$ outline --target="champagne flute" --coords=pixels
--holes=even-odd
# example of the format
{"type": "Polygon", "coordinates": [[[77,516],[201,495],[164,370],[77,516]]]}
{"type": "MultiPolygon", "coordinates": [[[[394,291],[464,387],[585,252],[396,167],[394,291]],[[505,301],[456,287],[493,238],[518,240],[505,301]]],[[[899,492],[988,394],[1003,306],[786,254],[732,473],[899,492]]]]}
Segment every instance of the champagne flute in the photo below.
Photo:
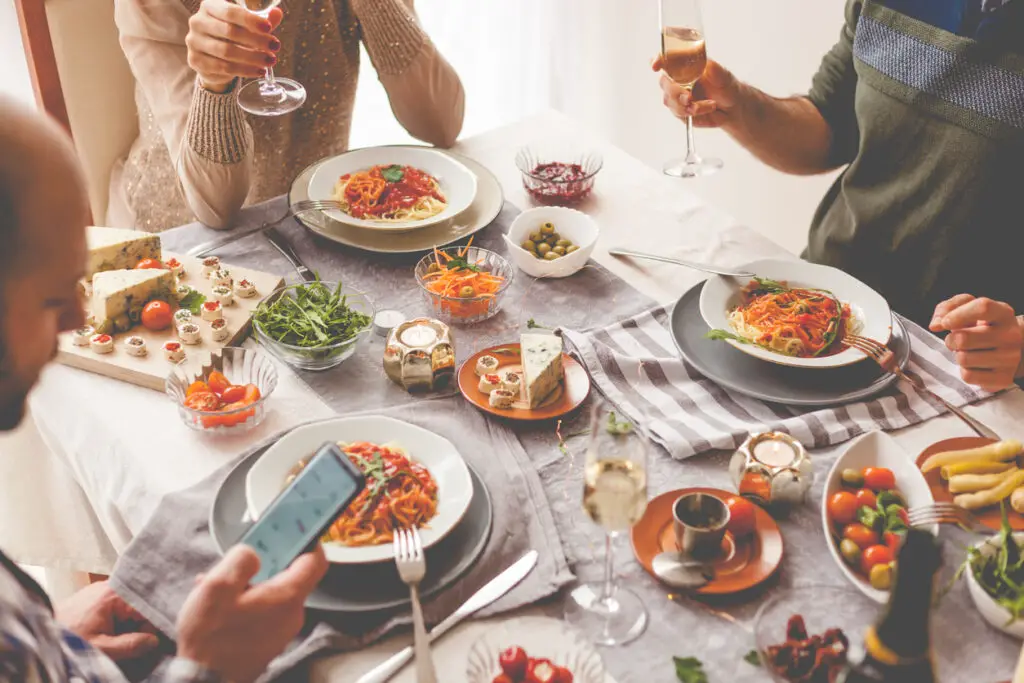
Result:
{"type": "MultiPolygon", "coordinates": [[[[707,59],[704,32],[700,9],[700,0],[660,0],[660,11],[662,52],[662,71],[677,84],[692,92],[694,86],[705,70],[707,59]]],[[[677,177],[690,178],[714,173],[723,167],[722,159],[701,157],[696,151],[693,130],[693,117],[688,116],[686,122],[687,155],[683,158],[670,161],[663,168],[665,174],[677,177]]]]}
{"type": "MultiPolygon", "coordinates": [[[[306,90],[301,84],[289,78],[275,78],[272,67],[268,67],[263,79],[251,81],[239,89],[237,96],[238,105],[245,111],[258,116],[277,116],[291,112],[302,106],[306,98],[306,90]]],[[[266,18],[270,11],[279,4],[281,0],[233,0],[238,4],[256,15],[266,18]]]]}
{"type": "Polygon", "coordinates": [[[613,542],[617,535],[628,530],[640,520],[647,506],[647,485],[646,464],[648,441],[635,426],[621,418],[610,404],[596,399],[592,408],[589,443],[586,459],[583,504],[585,512],[606,531],[605,579],[600,583],[581,584],[568,596],[565,613],[566,620],[598,645],[613,646],[627,643],[642,635],[648,621],[648,613],[640,597],[634,592],[617,584],[613,564],[613,542]]]}

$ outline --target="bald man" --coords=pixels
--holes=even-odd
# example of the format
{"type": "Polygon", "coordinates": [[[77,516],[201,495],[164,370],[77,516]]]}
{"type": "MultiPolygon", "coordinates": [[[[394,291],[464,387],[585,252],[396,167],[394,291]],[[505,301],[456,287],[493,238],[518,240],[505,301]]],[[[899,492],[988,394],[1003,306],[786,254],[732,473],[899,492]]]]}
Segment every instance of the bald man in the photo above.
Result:
{"type": "MultiPolygon", "coordinates": [[[[84,323],[76,286],[84,271],[88,210],[82,175],[69,140],[58,127],[0,97],[0,431],[14,428],[23,417],[26,397],[46,364],[54,357],[58,333],[84,323]]],[[[253,588],[248,585],[260,566],[254,551],[238,545],[198,580],[177,621],[177,654],[158,667],[148,680],[180,683],[223,681],[242,683],[254,680],[300,631],[304,620],[304,602],[326,571],[327,563],[321,551],[300,557],[286,571],[253,588]]],[[[153,628],[103,582],[91,585],[54,610],[44,590],[0,552],[0,681],[59,682],[71,681],[127,682],[117,663],[149,654],[160,644],[153,628]]]]}

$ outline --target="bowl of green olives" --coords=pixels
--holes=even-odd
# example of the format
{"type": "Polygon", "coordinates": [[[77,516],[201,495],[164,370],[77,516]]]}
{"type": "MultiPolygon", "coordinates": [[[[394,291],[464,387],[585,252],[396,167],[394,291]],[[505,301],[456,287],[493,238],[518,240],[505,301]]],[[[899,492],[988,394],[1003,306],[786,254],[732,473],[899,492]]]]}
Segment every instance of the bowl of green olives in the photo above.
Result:
{"type": "Polygon", "coordinates": [[[579,211],[563,207],[538,207],[523,212],[513,221],[505,238],[509,248],[509,259],[521,270],[531,276],[541,278],[558,278],[570,276],[585,266],[596,244],[599,232],[596,222],[589,216],[579,211]]]}

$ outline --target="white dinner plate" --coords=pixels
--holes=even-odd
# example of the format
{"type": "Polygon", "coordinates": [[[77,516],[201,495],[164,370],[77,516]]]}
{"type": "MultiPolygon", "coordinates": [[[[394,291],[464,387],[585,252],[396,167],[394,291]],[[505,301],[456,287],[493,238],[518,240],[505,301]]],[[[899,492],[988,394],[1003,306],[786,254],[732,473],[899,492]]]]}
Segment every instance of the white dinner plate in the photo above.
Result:
{"type": "MultiPolygon", "coordinates": [[[[897,490],[904,498],[910,509],[934,504],[934,499],[925,478],[914,462],[914,458],[900,447],[893,438],[880,431],[871,431],[855,439],[837,459],[828,474],[822,502],[822,523],[830,554],[853,585],[868,597],[883,604],[888,602],[889,592],[873,588],[867,580],[851,569],[843,559],[833,533],[828,513],[828,502],[832,495],[844,488],[841,481],[841,474],[844,469],[853,469],[859,471],[866,467],[880,467],[890,469],[895,476],[897,490]]],[[[938,535],[938,525],[920,527],[934,535],[938,535]]]]}
{"type": "Polygon", "coordinates": [[[335,186],[341,176],[368,169],[377,165],[391,165],[412,166],[436,177],[448,206],[441,212],[424,220],[398,222],[371,220],[355,218],[339,210],[329,210],[324,213],[338,222],[357,227],[389,231],[405,231],[430,226],[453,218],[467,209],[475,199],[477,188],[477,179],[475,174],[463,164],[449,155],[431,148],[406,146],[387,146],[356,149],[326,160],[320,164],[310,180],[309,197],[314,200],[329,200],[334,198],[335,186]]]}
{"type": "MultiPolygon", "coordinates": [[[[737,269],[751,272],[762,278],[784,282],[793,287],[829,290],[841,303],[848,304],[859,325],[859,335],[887,345],[892,333],[892,316],[887,300],[870,287],[841,270],[800,260],[759,260],[738,267],[737,269]]],[[[723,276],[712,276],[707,280],[700,297],[701,315],[710,328],[734,332],[728,320],[728,313],[742,302],[742,291],[749,281],[743,279],[723,276]]],[[[800,358],[783,355],[757,345],[725,340],[742,352],[769,362],[796,367],[817,368],[835,368],[866,360],[862,352],[849,348],[837,354],[812,358],[800,358]]]]}
{"type": "MultiPolygon", "coordinates": [[[[266,451],[249,471],[246,480],[246,497],[249,514],[256,519],[279,493],[290,469],[300,460],[310,455],[326,442],[343,442],[366,441],[382,445],[395,444],[402,447],[411,459],[427,468],[438,484],[438,514],[420,531],[423,547],[430,547],[446,536],[464,516],[472,498],[473,489],[469,472],[462,457],[453,444],[446,439],[425,429],[391,418],[380,416],[362,416],[334,419],[298,428],[288,433],[266,451]]],[[[328,561],[340,564],[359,564],[393,560],[394,555],[391,543],[373,546],[351,547],[327,542],[323,545],[328,561]]]]}

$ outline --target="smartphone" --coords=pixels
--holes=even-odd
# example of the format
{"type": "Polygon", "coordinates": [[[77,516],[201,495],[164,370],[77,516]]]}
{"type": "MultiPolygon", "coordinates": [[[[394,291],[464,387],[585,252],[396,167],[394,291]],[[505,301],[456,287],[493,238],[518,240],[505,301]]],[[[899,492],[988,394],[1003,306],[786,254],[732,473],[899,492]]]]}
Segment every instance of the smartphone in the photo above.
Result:
{"type": "Polygon", "coordinates": [[[239,542],[252,547],[260,557],[260,570],[252,580],[253,584],[265,581],[286,568],[303,552],[313,548],[335,519],[345,510],[365,487],[365,477],[334,442],[322,445],[292,482],[286,486],[250,528],[244,533],[239,542]]]}

